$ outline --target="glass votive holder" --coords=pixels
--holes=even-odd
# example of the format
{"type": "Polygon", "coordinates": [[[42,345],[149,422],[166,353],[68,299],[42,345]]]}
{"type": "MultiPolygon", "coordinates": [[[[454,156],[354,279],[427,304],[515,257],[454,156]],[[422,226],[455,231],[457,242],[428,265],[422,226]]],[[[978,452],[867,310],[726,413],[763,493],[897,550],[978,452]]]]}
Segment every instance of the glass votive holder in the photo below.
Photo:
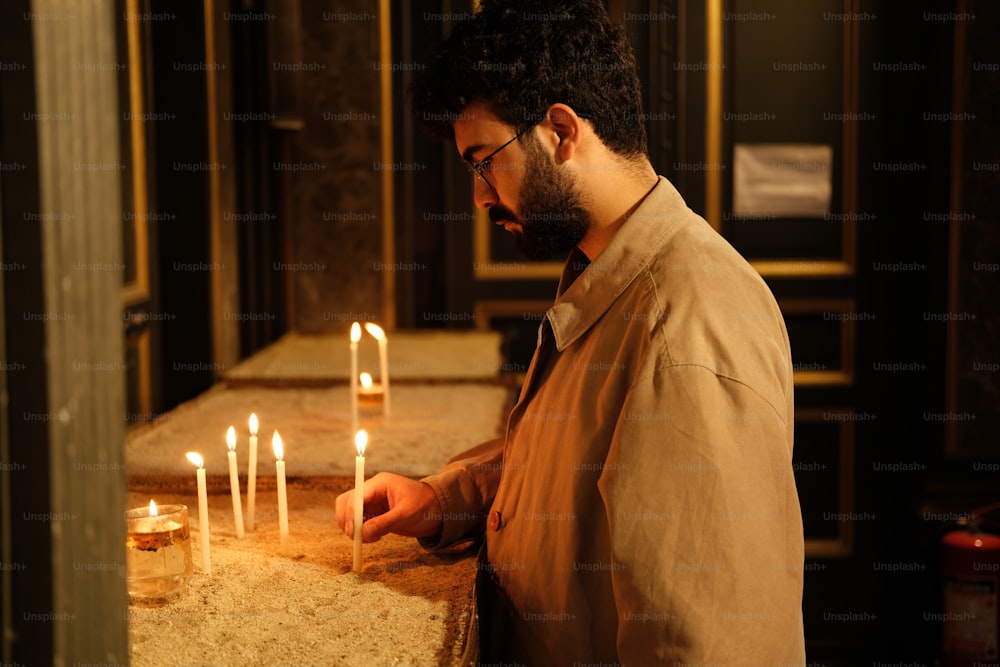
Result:
{"type": "Polygon", "coordinates": [[[369,374],[362,372],[357,392],[359,406],[364,408],[381,407],[384,401],[384,390],[383,385],[379,382],[374,382],[369,374]]]}
{"type": "Polygon", "coordinates": [[[143,605],[162,605],[174,599],[182,593],[193,571],[187,505],[161,505],[153,515],[150,507],[135,508],[124,512],[127,525],[126,550],[126,567],[127,589],[132,603],[143,605]]]}

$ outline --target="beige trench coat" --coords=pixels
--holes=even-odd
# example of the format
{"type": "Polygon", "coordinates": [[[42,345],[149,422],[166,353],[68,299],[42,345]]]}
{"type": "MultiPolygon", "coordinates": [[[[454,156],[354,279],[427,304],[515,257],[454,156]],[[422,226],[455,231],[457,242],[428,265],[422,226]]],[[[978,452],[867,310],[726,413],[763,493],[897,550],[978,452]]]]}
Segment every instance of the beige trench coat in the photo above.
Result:
{"type": "Polygon", "coordinates": [[[503,438],[456,457],[440,474],[426,479],[441,500],[445,524],[440,539],[421,541],[427,546],[442,547],[485,530],[486,548],[478,585],[483,662],[540,665],[804,665],[801,607],[803,564],[802,522],[792,469],[793,387],[789,344],[781,313],[764,281],[720,235],[688,208],[672,185],[663,178],[592,264],[577,250],[568,258],[556,301],[540,325],[538,347],[503,438]]]}

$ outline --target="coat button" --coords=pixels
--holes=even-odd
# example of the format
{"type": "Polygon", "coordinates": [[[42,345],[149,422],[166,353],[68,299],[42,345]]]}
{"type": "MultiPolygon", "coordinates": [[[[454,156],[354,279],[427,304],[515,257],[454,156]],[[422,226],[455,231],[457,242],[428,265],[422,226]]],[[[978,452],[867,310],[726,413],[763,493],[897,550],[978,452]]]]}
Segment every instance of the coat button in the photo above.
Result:
{"type": "Polygon", "coordinates": [[[499,511],[494,510],[490,514],[488,518],[488,525],[489,529],[495,532],[500,530],[501,525],[501,521],[502,517],[499,511]]]}

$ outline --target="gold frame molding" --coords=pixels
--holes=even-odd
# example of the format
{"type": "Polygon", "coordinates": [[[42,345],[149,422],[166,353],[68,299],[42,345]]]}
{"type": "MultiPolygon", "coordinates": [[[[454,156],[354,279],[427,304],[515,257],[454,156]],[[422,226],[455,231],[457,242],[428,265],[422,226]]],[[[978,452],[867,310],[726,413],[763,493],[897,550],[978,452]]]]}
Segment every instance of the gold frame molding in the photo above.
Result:
{"type": "MultiPolygon", "coordinates": [[[[135,279],[129,282],[122,280],[121,303],[124,318],[128,316],[129,309],[134,307],[144,311],[152,298],[150,269],[149,224],[150,211],[147,178],[147,151],[144,95],[145,91],[140,0],[125,0],[126,49],[128,62],[127,73],[128,86],[127,101],[130,118],[128,122],[132,205],[131,224],[135,241],[132,257],[123,257],[124,262],[134,262],[135,279]]],[[[123,335],[123,346],[126,350],[134,350],[136,355],[136,376],[137,392],[135,408],[140,414],[148,415],[152,410],[152,336],[149,326],[131,335],[123,335]]]]}
{"type": "MultiPolygon", "coordinates": [[[[794,386],[836,386],[853,385],[855,380],[856,342],[856,321],[848,318],[840,318],[840,368],[831,370],[793,371],[794,386]]],[[[856,302],[852,299],[805,299],[790,298],[778,300],[779,310],[785,314],[801,314],[833,312],[847,314],[855,312],[856,302]]]]}
{"type": "MultiPolygon", "coordinates": [[[[812,260],[808,258],[798,258],[790,260],[750,260],[751,265],[764,277],[816,277],[849,276],[855,274],[857,261],[857,191],[858,173],[857,160],[858,148],[857,115],[859,78],[858,71],[860,38],[858,21],[845,21],[843,39],[843,108],[844,115],[841,153],[842,185],[841,208],[842,222],[840,260],[812,260]]],[[[707,164],[718,166],[723,164],[723,129],[722,111],[724,95],[723,69],[725,65],[724,42],[723,0],[706,0],[706,108],[705,155],[707,164]]],[[[714,229],[721,232],[722,210],[722,169],[706,169],[705,184],[705,218],[714,229]]],[[[855,15],[860,13],[859,0],[844,0],[845,14],[855,15]]]]}
{"type": "MultiPolygon", "coordinates": [[[[388,169],[382,169],[382,261],[385,266],[393,266],[395,262],[394,191],[394,173],[388,169]]],[[[381,159],[383,164],[393,164],[393,129],[391,120],[393,116],[393,104],[391,67],[381,67],[379,81],[380,89],[380,117],[384,121],[380,123],[381,159]]],[[[379,0],[379,57],[382,64],[389,64],[392,58],[391,25],[391,0],[379,0]]],[[[395,272],[384,271],[382,286],[383,308],[383,323],[386,330],[391,332],[396,326],[396,305],[395,272]]]]}
{"type": "Polygon", "coordinates": [[[473,315],[476,330],[490,330],[489,319],[495,317],[508,317],[530,313],[544,314],[552,305],[552,300],[532,299],[522,300],[482,300],[474,302],[473,315]]]}
{"type": "MultiPolygon", "coordinates": [[[[836,422],[839,429],[839,446],[838,513],[844,516],[852,515],[854,507],[854,472],[855,435],[854,421],[845,418],[836,422]]],[[[838,537],[834,539],[824,539],[810,538],[805,540],[805,557],[810,558],[844,557],[853,555],[855,540],[854,521],[840,521],[838,531],[838,537]]],[[[827,416],[832,414],[843,415],[853,414],[853,410],[838,407],[825,409],[815,408],[795,410],[795,423],[828,423],[827,416]]],[[[797,441],[796,448],[800,448],[803,444],[797,441]]]]}
{"type": "MultiPolygon", "coordinates": [[[[839,369],[811,371],[793,371],[794,386],[839,386],[852,385],[855,379],[856,339],[856,330],[855,321],[845,318],[840,320],[840,352],[841,364],[839,369]]],[[[477,300],[472,308],[476,329],[484,330],[489,328],[489,319],[495,317],[522,315],[526,313],[545,313],[552,304],[552,300],[532,299],[509,300],[495,299],[477,300]]],[[[855,312],[855,303],[853,299],[781,299],[778,303],[781,313],[793,313],[800,314],[832,312],[847,314],[855,312]]]]}
{"type": "Polygon", "coordinates": [[[491,252],[490,222],[487,211],[476,208],[474,217],[473,234],[473,274],[475,279],[480,280],[540,279],[559,278],[563,268],[563,262],[540,262],[527,260],[505,261],[492,258],[491,252]]]}
{"type": "Polygon", "coordinates": [[[138,304],[150,299],[150,283],[148,225],[149,211],[147,185],[145,127],[144,117],[142,51],[139,21],[139,0],[126,0],[127,42],[129,65],[128,71],[129,109],[131,116],[129,124],[132,164],[133,227],[135,238],[135,256],[125,261],[135,261],[136,278],[134,282],[122,284],[122,307],[138,304]]]}
{"type": "MultiPolygon", "coordinates": [[[[493,259],[491,255],[491,239],[490,235],[491,223],[485,210],[476,209],[473,201],[474,218],[473,223],[473,277],[477,280],[521,280],[559,278],[563,267],[562,262],[542,262],[523,260],[507,262],[493,259]]],[[[479,9],[479,0],[470,0],[473,13],[479,9]]],[[[494,302],[498,303],[513,303],[511,302],[494,302]]]]}
{"type": "Polygon", "coordinates": [[[137,368],[138,402],[137,409],[142,418],[135,423],[152,421],[144,418],[152,414],[152,400],[151,389],[152,385],[151,354],[151,331],[147,328],[134,336],[125,338],[125,349],[135,349],[137,357],[137,368]]]}
{"type": "Polygon", "coordinates": [[[722,209],[722,182],[721,178],[723,122],[722,118],[724,50],[723,45],[723,0],[708,0],[706,4],[706,112],[705,151],[707,165],[714,165],[715,169],[706,169],[705,194],[705,216],[710,225],[717,231],[721,229],[722,209]]]}
{"type": "MultiPolygon", "coordinates": [[[[853,511],[854,483],[855,423],[849,419],[838,419],[835,423],[838,428],[838,462],[839,468],[838,491],[838,513],[849,516],[853,511]]],[[[522,300],[484,300],[476,302],[474,309],[475,329],[480,330],[490,330],[490,318],[518,316],[527,313],[545,313],[551,305],[551,301],[526,299],[522,300]]],[[[807,558],[845,557],[853,554],[855,533],[852,521],[841,521],[838,530],[838,536],[833,539],[810,538],[805,540],[805,554],[807,558]]],[[[806,408],[795,411],[795,422],[829,423],[828,414],[849,415],[854,413],[850,408],[838,407],[834,408],[806,408]]],[[[800,384],[800,378],[796,376],[796,385],[800,384]]],[[[799,441],[796,448],[800,448],[804,445],[799,441]]],[[[822,384],[828,384],[827,379],[823,378],[822,384]]],[[[848,303],[839,301],[823,303],[848,303]]]]}
{"type": "MultiPolygon", "coordinates": [[[[227,356],[225,330],[229,323],[224,318],[225,303],[222,271],[217,268],[210,273],[212,299],[211,304],[213,361],[225,369],[227,356]]],[[[222,257],[222,223],[221,182],[218,168],[208,171],[209,183],[209,196],[208,209],[210,241],[209,251],[213,265],[218,266],[224,264],[222,257]]],[[[218,164],[220,158],[218,80],[215,68],[206,67],[207,144],[209,164],[218,164]]],[[[205,46],[205,60],[209,63],[216,62],[215,17],[214,0],[204,0],[205,46]]],[[[216,372],[218,378],[222,373],[216,372]]]]}

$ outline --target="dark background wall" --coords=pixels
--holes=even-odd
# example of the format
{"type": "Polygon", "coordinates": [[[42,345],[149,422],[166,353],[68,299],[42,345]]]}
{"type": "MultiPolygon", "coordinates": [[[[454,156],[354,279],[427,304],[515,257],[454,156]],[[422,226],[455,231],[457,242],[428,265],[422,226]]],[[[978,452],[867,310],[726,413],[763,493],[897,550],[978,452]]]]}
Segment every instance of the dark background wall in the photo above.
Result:
{"type": "MultiPolygon", "coordinates": [[[[797,474],[810,547],[804,607],[811,659],[832,663],[872,659],[932,661],[940,646],[939,537],[963,514],[1000,496],[990,465],[1000,453],[988,444],[990,429],[963,424],[953,433],[943,417],[956,409],[995,419],[996,371],[972,369],[972,362],[994,360],[996,272],[971,268],[996,263],[996,173],[981,166],[997,164],[996,73],[975,64],[1000,62],[988,34],[999,23],[981,3],[953,4],[947,11],[933,3],[791,2],[722,2],[723,14],[721,156],[707,155],[704,135],[717,120],[706,116],[710,57],[703,2],[609,2],[610,14],[623,23],[637,52],[650,133],[650,158],[659,171],[673,180],[696,212],[710,214],[709,173],[721,172],[718,229],[749,258],[759,262],[786,315],[798,369],[797,474]],[[828,219],[743,220],[732,214],[733,146],[763,141],[830,144],[834,152],[832,214],[828,219]],[[951,311],[977,313],[977,320],[946,323],[938,316],[951,311]],[[826,272],[793,264],[842,260],[843,268],[826,272]],[[885,573],[891,563],[918,563],[922,570],[885,573]],[[797,62],[817,66],[794,71],[775,65],[797,62]],[[951,119],[957,104],[976,118],[951,119]],[[962,25],[950,11],[978,13],[962,25]],[[951,220],[952,212],[977,214],[977,220],[951,220]],[[768,274],[768,261],[794,265],[768,274]],[[958,343],[949,357],[949,326],[958,343]],[[956,64],[955,43],[966,29],[956,64]],[[955,95],[956,71],[966,76],[955,95]]],[[[295,11],[258,2],[248,20],[230,21],[232,78],[238,111],[270,114],[263,120],[222,123],[237,136],[240,211],[265,213],[265,219],[241,225],[241,299],[284,314],[282,322],[244,327],[242,353],[248,354],[287,329],[307,333],[343,331],[351,320],[383,318],[381,285],[387,271],[397,293],[394,315],[403,328],[494,328],[503,332],[510,368],[525,368],[533,348],[535,320],[554,294],[555,274],[522,262],[498,230],[487,230],[487,261],[516,270],[481,273],[469,182],[451,147],[429,142],[404,109],[406,90],[423,56],[469,8],[462,2],[392,4],[393,118],[381,118],[378,7],[372,0],[338,4],[337,10],[306,0],[295,11]],[[395,162],[394,209],[383,210],[379,127],[391,121],[395,162]],[[383,265],[385,216],[391,216],[397,268],[383,265]],[[298,72],[276,69],[276,63],[301,63],[298,72]]],[[[198,96],[183,95],[187,123],[158,138],[158,164],[202,146],[198,96]]],[[[199,207],[205,187],[164,170],[156,184],[162,206],[199,207]]],[[[205,332],[185,324],[184,335],[170,334],[163,358],[205,358],[205,332]]],[[[197,252],[205,240],[193,213],[190,230],[160,244],[161,265],[197,252]]],[[[204,308],[205,287],[164,274],[164,303],[204,308]]],[[[172,31],[189,30],[183,23],[154,30],[154,60],[180,57],[172,31]]],[[[161,99],[177,99],[187,80],[164,70],[154,83],[161,99]]],[[[178,400],[211,380],[173,382],[166,376],[167,396],[178,400]]]]}
{"type": "MultiPolygon", "coordinates": [[[[838,271],[764,271],[785,311],[797,366],[797,474],[809,546],[804,606],[810,661],[821,664],[932,663],[940,655],[941,536],[970,511],[1000,497],[998,321],[1000,155],[998,9],[983,0],[902,3],[722,1],[722,119],[706,116],[709,59],[704,2],[612,0],[607,3],[635,46],[649,119],[650,159],[700,214],[719,206],[718,229],[755,262],[845,260],[838,271]],[[767,141],[821,142],[834,147],[833,214],[830,220],[743,221],[732,215],[733,145],[767,141]],[[792,72],[773,66],[794,59],[828,65],[826,69],[792,72]],[[720,128],[721,156],[707,155],[704,137],[714,123],[720,128]],[[719,201],[710,202],[709,168],[722,172],[719,201]],[[744,113],[770,113],[773,117],[747,121],[744,113]],[[889,572],[891,564],[917,567],[889,572]]],[[[155,335],[149,362],[152,403],[147,415],[159,414],[209,388],[219,377],[211,320],[217,292],[212,280],[212,182],[208,172],[176,166],[210,161],[211,119],[232,145],[224,174],[231,184],[236,263],[226,268],[222,281],[237,287],[240,312],[274,315],[239,323],[238,357],[248,356],[287,332],[341,332],[355,319],[395,318],[401,328],[493,328],[502,332],[510,369],[524,368],[533,348],[536,319],[555,293],[553,269],[520,261],[498,229],[477,237],[469,179],[450,146],[433,143],[417,131],[403,103],[415,66],[470,5],[456,0],[391,3],[393,114],[382,114],[379,4],[373,0],[330,3],[241,0],[220,3],[210,26],[201,5],[184,9],[151,0],[141,7],[173,18],[143,22],[145,95],[152,118],[146,124],[153,289],[148,311],[173,316],[145,323],[155,335]],[[214,61],[229,100],[212,119],[207,72],[176,68],[176,63],[206,63],[208,35],[224,36],[214,61]],[[380,129],[392,123],[394,163],[393,209],[385,210],[380,129]],[[384,266],[387,220],[398,266],[384,266]],[[395,306],[383,297],[386,277],[394,288],[395,306]]],[[[7,386],[18,386],[6,415],[18,415],[47,390],[43,377],[18,371],[44,363],[40,328],[22,316],[39,297],[38,229],[11,216],[39,195],[30,173],[1,172],[3,201],[2,258],[26,269],[3,272],[3,305],[7,386]]],[[[34,130],[16,131],[18,96],[33,96],[30,76],[0,71],[5,121],[2,163],[27,162],[34,130]]],[[[30,60],[30,40],[0,25],[8,60],[30,60]]],[[[9,421],[10,438],[39,439],[40,423],[9,421]]],[[[32,451],[32,466],[47,467],[47,450],[32,451]]],[[[46,535],[23,533],[44,552],[46,535]]]]}

